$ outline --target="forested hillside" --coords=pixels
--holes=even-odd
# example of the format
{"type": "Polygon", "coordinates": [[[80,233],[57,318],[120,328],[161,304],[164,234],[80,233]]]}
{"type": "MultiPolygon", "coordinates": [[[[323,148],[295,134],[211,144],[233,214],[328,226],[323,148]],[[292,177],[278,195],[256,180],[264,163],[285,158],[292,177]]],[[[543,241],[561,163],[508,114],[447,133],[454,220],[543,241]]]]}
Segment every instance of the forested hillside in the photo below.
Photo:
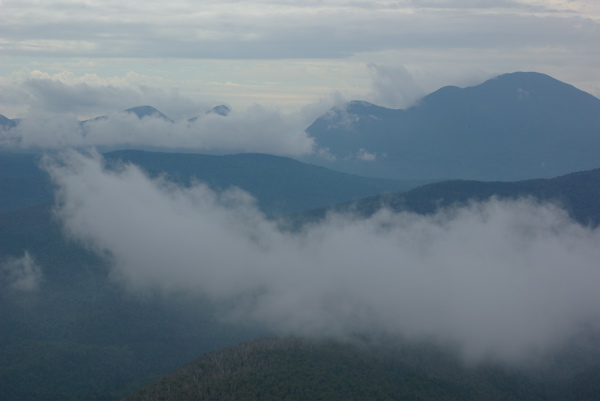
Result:
{"type": "Polygon", "coordinates": [[[512,367],[486,362],[470,365],[462,363],[455,352],[426,342],[409,344],[396,341],[380,343],[319,341],[292,338],[259,339],[208,354],[122,400],[129,401],[255,400],[287,400],[292,401],[321,400],[325,401],[344,400],[429,400],[565,400],[598,399],[598,386],[593,376],[599,373],[598,367],[587,370],[576,378],[581,381],[578,388],[570,386],[571,376],[556,376],[524,367],[512,367]]]}

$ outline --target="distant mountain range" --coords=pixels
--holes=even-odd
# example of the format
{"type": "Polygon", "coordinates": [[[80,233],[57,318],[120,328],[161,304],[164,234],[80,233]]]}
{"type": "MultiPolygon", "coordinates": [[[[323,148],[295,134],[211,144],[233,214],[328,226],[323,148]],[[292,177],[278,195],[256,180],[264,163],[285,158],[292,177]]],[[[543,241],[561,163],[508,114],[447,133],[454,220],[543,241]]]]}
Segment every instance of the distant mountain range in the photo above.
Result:
{"type": "MultiPolygon", "coordinates": [[[[119,113],[132,114],[136,116],[140,119],[146,118],[148,117],[161,119],[172,123],[176,122],[174,121],[159,110],[149,105],[142,105],[123,110],[119,113]]],[[[10,119],[5,116],[0,114],[0,128],[9,129],[16,127],[22,120],[21,118],[10,119]]],[[[227,105],[218,105],[204,112],[204,115],[209,114],[214,114],[222,116],[227,116],[231,110],[227,105]]],[[[107,119],[110,116],[102,115],[91,119],[80,121],[80,124],[87,124],[107,119]]],[[[200,115],[187,119],[188,122],[193,122],[202,117],[200,115]]]]}
{"type": "Polygon", "coordinates": [[[362,177],[300,162],[290,158],[264,154],[249,153],[219,156],[215,155],[166,153],[158,152],[146,152],[134,150],[108,152],[104,155],[108,160],[132,163],[141,167],[152,175],[166,173],[177,182],[188,185],[195,180],[205,183],[215,190],[222,190],[232,187],[238,187],[252,194],[257,200],[259,208],[267,214],[283,214],[305,210],[309,208],[328,205],[354,199],[355,200],[382,193],[404,191],[425,183],[421,181],[405,181],[362,177]]]}
{"type": "MultiPolygon", "coordinates": [[[[351,200],[356,200],[381,193],[404,191],[425,183],[425,181],[404,181],[363,177],[331,170],[323,167],[306,164],[287,157],[251,153],[220,156],[188,153],[173,153],[151,152],[136,150],[125,150],[105,153],[105,158],[112,163],[122,162],[135,164],[151,175],[167,174],[170,179],[187,186],[196,181],[203,182],[218,192],[235,186],[248,192],[257,199],[257,206],[265,213],[271,215],[296,212],[351,200]]],[[[53,188],[47,174],[38,167],[39,155],[4,152],[0,152],[0,212],[53,201],[53,188]]]]}
{"type": "Polygon", "coordinates": [[[488,182],[469,180],[451,180],[427,184],[402,193],[381,194],[368,198],[304,212],[292,217],[296,224],[317,221],[325,217],[328,212],[333,211],[355,214],[364,217],[370,216],[384,207],[396,212],[411,212],[421,214],[431,214],[444,208],[465,206],[474,201],[481,202],[487,201],[493,197],[500,199],[533,199],[544,202],[552,202],[567,211],[571,218],[586,226],[596,227],[600,222],[600,168],[570,174],[550,179],[535,179],[511,182],[488,182]]]}
{"type": "MultiPolygon", "coordinates": [[[[383,178],[433,180],[449,179],[516,180],[536,177],[547,178],[577,171],[600,167],[600,99],[544,74],[532,72],[516,72],[502,75],[476,86],[464,88],[450,86],[444,87],[422,98],[416,105],[406,109],[390,109],[362,101],[353,101],[330,110],[311,124],[306,131],[314,140],[321,152],[300,158],[302,161],[353,174],[383,178]],[[323,157],[324,150],[330,157],[323,157]]],[[[173,123],[171,119],[154,107],[146,105],[123,110],[140,118],[156,118],[173,123]]],[[[231,110],[226,105],[219,105],[203,114],[214,114],[226,117],[231,110]]],[[[12,120],[0,115],[0,126],[7,130],[18,125],[19,119],[12,120]]],[[[110,117],[103,116],[80,122],[85,130],[85,125],[110,117]]],[[[201,115],[186,120],[192,124],[201,115]]]]}
{"type": "Polygon", "coordinates": [[[319,118],[306,130],[315,140],[319,147],[327,149],[336,160],[327,162],[313,156],[309,161],[343,171],[390,178],[452,178],[490,180],[512,180],[539,177],[549,177],[600,167],[600,99],[543,74],[518,72],[499,76],[474,87],[462,88],[448,86],[426,96],[416,105],[404,110],[390,109],[359,101],[354,101],[331,110],[319,118]]]}

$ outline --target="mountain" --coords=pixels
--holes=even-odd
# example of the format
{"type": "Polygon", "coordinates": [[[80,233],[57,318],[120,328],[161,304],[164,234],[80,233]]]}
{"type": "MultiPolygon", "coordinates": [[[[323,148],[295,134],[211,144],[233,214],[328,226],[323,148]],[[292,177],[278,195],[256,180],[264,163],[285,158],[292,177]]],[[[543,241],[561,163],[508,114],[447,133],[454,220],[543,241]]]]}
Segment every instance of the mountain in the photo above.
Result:
{"type": "Polygon", "coordinates": [[[499,180],[515,180],[536,177],[546,178],[598,167],[598,154],[600,150],[600,99],[544,74],[529,72],[517,72],[502,75],[476,86],[465,88],[448,86],[426,96],[416,105],[407,109],[390,109],[359,101],[350,102],[344,106],[332,109],[309,126],[306,131],[316,142],[319,147],[327,149],[336,161],[320,161],[320,165],[357,174],[393,178],[415,178],[499,180]]]}
{"type": "Polygon", "coordinates": [[[588,367],[582,372],[586,379],[575,378],[571,375],[561,376],[562,382],[555,381],[556,376],[544,375],[521,368],[496,365],[490,362],[466,366],[451,350],[425,343],[358,344],[285,338],[257,340],[209,353],[154,383],[126,397],[121,401],[182,400],[238,400],[242,401],[267,400],[329,400],[551,400],[597,400],[598,385],[588,379],[599,372],[598,367],[588,367]]]}
{"type": "Polygon", "coordinates": [[[222,116],[227,116],[231,111],[230,107],[226,105],[218,105],[207,111],[206,114],[216,114],[222,116]]]}
{"type": "Polygon", "coordinates": [[[321,220],[328,211],[349,212],[365,217],[372,215],[384,206],[396,212],[406,211],[421,214],[430,214],[447,207],[467,205],[471,201],[486,201],[493,197],[501,199],[512,199],[529,198],[556,203],[567,211],[572,218],[583,225],[595,227],[600,223],[600,168],[570,174],[550,179],[535,179],[512,182],[488,182],[469,180],[451,180],[428,184],[400,193],[383,194],[353,202],[344,203],[328,208],[322,208],[301,213],[293,217],[293,226],[309,221],[321,220]]]}
{"type": "MultiPolygon", "coordinates": [[[[338,172],[321,167],[299,162],[291,158],[260,154],[242,154],[219,156],[214,155],[149,152],[134,150],[107,152],[105,158],[113,163],[124,162],[136,164],[153,176],[165,173],[172,179],[185,185],[190,185],[192,181],[202,181],[215,190],[223,190],[234,186],[241,188],[250,193],[256,198],[260,209],[267,214],[279,214],[299,211],[362,198],[385,192],[393,192],[407,190],[424,183],[417,181],[404,181],[367,178],[338,172]]],[[[53,200],[53,188],[48,175],[38,167],[40,155],[0,152],[0,212],[17,209],[53,200]]]]}
{"type": "Polygon", "coordinates": [[[134,114],[140,119],[146,117],[150,117],[159,118],[171,122],[175,122],[155,108],[146,104],[145,106],[139,106],[131,108],[124,110],[124,113],[134,114]]]}
{"type": "MultiPolygon", "coordinates": [[[[205,115],[217,115],[225,117],[228,116],[231,111],[230,107],[226,105],[218,105],[207,111],[206,110],[205,115]]],[[[201,116],[196,116],[189,119],[188,118],[188,122],[194,122],[203,117],[201,116]]]]}
{"type": "MultiPolygon", "coordinates": [[[[151,106],[147,105],[133,107],[122,111],[120,113],[132,114],[138,117],[138,119],[142,119],[145,117],[149,117],[158,118],[172,123],[175,122],[157,109],[151,106]]],[[[80,125],[82,125],[85,130],[85,125],[93,122],[105,120],[110,117],[106,115],[102,115],[88,120],[80,121],[80,125]]]]}
{"type": "Polygon", "coordinates": [[[7,129],[9,129],[15,127],[17,124],[14,120],[10,119],[5,116],[0,114],[0,128],[7,129]]]}
{"type": "Polygon", "coordinates": [[[215,190],[223,190],[233,186],[241,188],[254,196],[260,209],[269,215],[289,213],[365,197],[386,192],[393,192],[407,190],[424,182],[368,178],[335,171],[321,167],[300,162],[290,158],[265,154],[249,153],[230,155],[201,155],[203,154],[149,152],[134,150],[107,152],[105,156],[108,160],[131,163],[138,165],[153,176],[166,172],[175,181],[188,185],[194,180],[204,182],[215,190]]]}

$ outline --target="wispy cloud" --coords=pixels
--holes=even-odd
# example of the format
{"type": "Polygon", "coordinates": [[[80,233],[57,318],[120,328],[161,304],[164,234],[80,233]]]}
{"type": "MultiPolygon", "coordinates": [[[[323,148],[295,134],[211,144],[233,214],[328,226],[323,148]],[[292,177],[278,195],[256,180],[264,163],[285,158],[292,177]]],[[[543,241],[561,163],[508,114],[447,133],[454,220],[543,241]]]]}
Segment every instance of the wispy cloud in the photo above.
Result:
{"type": "Polygon", "coordinates": [[[165,89],[160,86],[163,81],[157,77],[128,73],[121,77],[102,78],[95,74],[86,74],[79,76],[66,70],[52,75],[41,71],[31,71],[21,70],[5,78],[0,78],[0,107],[7,109],[16,117],[25,117],[30,114],[44,113],[65,114],[89,118],[139,105],[150,104],[177,119],[193,116],[215,105],[204,102],[194,101],[181,93],[176,89],[165,89]]]}
{"type": "Polygon", "coordinates": [[[253,2],[237,1],[197,3],[183,0],[174,4],[154,1],[120,3],[91,1],[86,3],[50,1],[43,4],[8,0],[3,3],[9,17],[5,22],[5,49],[10,54],[22,54],[105,57],[260,58],[304,58],[348,56],[357,52],[427,46],[445,47],[454,43],[477,47],[515,44],[514,38],[521,38],[521,45],[544,46],[543,36],[559,32],[564,41],[572,40],[579,24],[569,18],[576,14],[589,19],[590,23],[597,22],[600,12],[593,1],[566,2],[524,2],[514,1],[492,2],[473,1],[387,2],[326,1],[295,4],[285,1],[265,1],[253,2]],[[511,30],[506,30],[504,24],[511,20],[511,30]]]}
{"type": "Polygon", "coordinates": [[[26,292],[37,290],[43,277],[41,267],[37,264],[32,256],[26,250],[21,258],[10,258],[0,263],[0,288],[3,291],[9,290],[28,291],[26,292]]]}
{"type": "Polygon", "coordinates": [[[464,208],[447,210],[428,216],[383,211],[367,219],[332,214],[325,222],[309,226],[299,233],[283,232],[257,211],[250,196],[235,190],[218,194],[200,184],[186,189],[161,180],[151,180],[132,165],[117,171],[106,171],[99,156],[68,153],[57,163],[48,160],[47,167],[59,189],[56,211],[69,234],[97,251],[110,253],[114,259],[113,276],[132,289],[143,291],[150,288],[166,291],[198,293],[220,306],[229,305],[231,316],[244,316],[283,333],[344,336],[353,333],[385,332],[404,335],[410,338],[435,338],[460,343],[468,357],[477,359],[491,354],[509,361],[525,358],[528,352],[554,346],[585,322],[599,317],[600,307],[596,284],[600,279],[600,231],[577,225],[558,207],[526,200],[476,203],[464,208]]]}

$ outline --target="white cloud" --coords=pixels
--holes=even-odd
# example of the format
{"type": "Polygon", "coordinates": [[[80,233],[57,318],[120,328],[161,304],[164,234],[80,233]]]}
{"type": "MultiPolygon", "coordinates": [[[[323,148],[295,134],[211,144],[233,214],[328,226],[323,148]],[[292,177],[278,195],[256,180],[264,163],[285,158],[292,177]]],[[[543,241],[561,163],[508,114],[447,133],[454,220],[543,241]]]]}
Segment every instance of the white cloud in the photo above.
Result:
{"type": "Polygon", "coordinates": [[[376,154],[371,152],[369,152],[363,148],[361,148],[357,153],[356,158],[363,161],[372,161],[376,159],[376,154]]]}
{"type": "Polygon", "coordinates": [[[21,258],[10,258],[2,263],[0,263],[0,288],[7,289],[5,288],[23,291],[33,291],[38,289],[42,279],[42,271],[40,267],[26,250],[21,258]]]}
{"type": "Polygon", "coordinates": [[[525,359],[528,351],[554,346],[588,319],[597,319],[600,312],[597,284],[600,280],[600,231],[579,226],[557,207],[526,200],[485,202],[428,216],[383,211],[368,219],[334,215],[297,233],[282,232],[256,210],[250,197],[236,190],[217,195],[201,184],[185,189],[160,180],[152,181],[132,165],[117,172],[104,170],[99,156],[88,157],[70,152],[59,162],[46,165],[59,188],[57,211],[69,234],[99,251],[113,255],[115,277],[136,290],[155,289],[198,293],[218,304],[232,306],[231,314],[251,318],[281,332],[310,335],[341,335],[364,332],[400,333],[411,338],[431,337],[461,343],[468,357],[479,358],[490,353],[507,360],[525,359]]]}
{"type": "Polygon", "coordinates": [[[87,121],[82,124],[71,115],[61,114],[57,115],[37,114],[24,119],[15,128],[0,131],[0,145],[6,149],[57,149],[91,147],[113,148],[134,147],[220,152],[254,152],[296,156],[312,153],[314,144],[312,139],[301,128],[306,122],[302,115],[290,116],[277,111],[255,106],[243,111],[233,111],[226,117],[215,114],[201,114],[199,118],[192,122],[186,120],[171,122],[158,117],[148,116],[140,119],[133,113],[112,113],[106,118],[87,121]]]}
{"type": "Polygon", "coordinates": [[[30,71],[22,70],[7,78],[0,79],[0,107],[8,110],[12,114],[23,118],[29,114],[46,113],[77,115],[84,119],[145,104],[150,104],[177,119],[193,116],[210,108],[209,104],[191,100],[174,88],[162,88],[160,84],[167,85],[161,79],[129,72],[123,76],[102,78],[95,74],[86,74],[79,76],[70,71],[63,71],[53,75],[37,70],[30,71]]]}

